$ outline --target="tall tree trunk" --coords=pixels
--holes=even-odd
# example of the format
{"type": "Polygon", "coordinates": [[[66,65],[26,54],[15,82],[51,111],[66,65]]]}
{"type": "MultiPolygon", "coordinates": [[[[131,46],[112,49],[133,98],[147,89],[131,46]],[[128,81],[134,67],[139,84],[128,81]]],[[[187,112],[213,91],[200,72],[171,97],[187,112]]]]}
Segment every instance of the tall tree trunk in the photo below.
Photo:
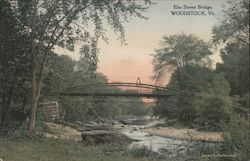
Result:
{"type": "Polygon", "coordinates": [[[2,97],[2,101],[0,107],[0,129],[2,127],[3,113],[3,111],[5,103],[5,96],[3,93],[2,97]]]}
{"type": "Polygon", "coordinates": [[[36,97],[36,59],[35,46],[35,42],[31,42],[33,43],[32,50],[32,71],[31,88],[31,104],[29,120],[28,125],[28,131],[30,136],[32,136],[34,131],[36,115],[37,100],[36,97]]]}
{"type": "Polygon", "coordinates": [[[28,131],[30,136],[32,136],[34,131],[35,126],[36,112],[37,105],[36,94],[36,58],[38,53],[35,41],[34,27],[36,22],[37,11],[38,1],[33,1],[34,12],[33,13],[31,24],[31,31],[32,29],[31,35],[31,39],[32,47],[31,51],[32,57],[32,62],[31,85],[31,102],[30,113],[28,125],[28,131]]]}
{"type": "Polygon", "coordinates": [[[0,127],[2,127],[3,118],[4,114],[4,110],[6,99],[6,95],[5,90],[6,92],[6,86],[7,88],[6,83],[7,81],[1,85],[2,89],[1,91],[2,91],[1,95],[2,94],[1,96],[2,100],[0,107],[0,127]]]}
{"type": "Polygon", "coordinates": [[[36,61],[35,52],[33,56],[32,74],[32,90],[31,105],[29,121],[28,130],[29,130],[29,134],[32,135],[34,131],[35,124],[36,118],[37,105],[39,100],[41,89],[43,77],[45,69],[46,61],[49,50],[50,49],[46,49],[46,51],[45,51],[41,66],[37,83],[36,82],[36,61]]]}
{"type": "Polygon", "coordinates": [[[0,129],[2,126],[2,106],[0,106],[0,129]]]}
{"type": "Polygon", "coordinates": [[[48,53],[49,53],[49,49],[46,49],[44,55],[41,66],[38,80],[37,85],[37,94],[36,98],[37,96],[37,101],[38,101],[40,96],[42,84],[42,82],[44,74],[46,62],[48,53]]]}
{"type": "MultiPolygon", "coordinates": [[[[38,52],[34,51],[38,48],[36,48],[35,39],[34,35],[30,37],[32,37],[34,38],[32,48],[32,69],[31,92],[31,104],[29,121],[28,126],[29,135],[32,136],[32,135],[34,131],[36,115],[37,104],[40,96],[42,81],[44,73],[47,56],[49,52],[57,42],[60,37],[64,35],[63,34],[66,28],[70,25],[73,20],[73,16],[74,17],[81,11],[78,9],[73,12],[73,13],[70,21],[66,23],[65,27],[61,30],[59,34],[56,36],[54,41],[52,41],[54,39],[51,39],[52,42],[53,43],[49,43],[45,50],[44,56],[42,62],[39,75],[37,85],[36,82],[36,55],[38,52]]],[[[35,9],[32,19],[31,29],[34,26],[37,12],[37,9],[38,1],[35,1],[34,7],[35,9]]],[[[56,33],[56,28],[57,30],[58,26],[56,26],[54,31],[52,34],[51,38],[52,38],[54,37],[56,33]]],[[[39,40],[39,42],[42,41],[44,32],[42,35],[39,40]]],[[[72,8],[73,10],[76,6],[77,8],[77,2],[74,7],[72,8]]],[[[65,18],[64,16],[59,22],[65,18]]],[[[46,26],[45,24],[45,28],[44,31],[45,33],[46,26]]]]}
{"type": "Polygon", "coordinates": [[[10,91],[8,95],[6,108],[7,110],[5,114],[3,122],[3,126],[5,126],[7,124],[9,115],[11,111],[11,104],[14,88],[14,82],[11,86],[11,87],[10,91]]]}

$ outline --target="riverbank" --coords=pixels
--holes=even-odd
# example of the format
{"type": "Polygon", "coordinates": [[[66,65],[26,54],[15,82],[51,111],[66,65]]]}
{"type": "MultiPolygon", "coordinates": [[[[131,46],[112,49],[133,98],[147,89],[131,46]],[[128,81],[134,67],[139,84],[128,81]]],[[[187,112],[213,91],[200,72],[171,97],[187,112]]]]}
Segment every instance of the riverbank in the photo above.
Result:
{"type": "Polygon", "coordinates": [[[142,129],[142,131],[151,135],[159,136],[163,137],[179,139],[186,140],[202,141],[213,142],[217,142],[222,141],[222,132],[204,132],[198,131],[194,129],[188,129],[186,128],[178,129],[170,127],[148,127],[150,128],[146,128],[142,129]]]}
{"type": "MultiPolygon", "coordinates": [[[[75,124],[70,124],[71,126],[64,124],[59,124],[51,122],[44,122],[45,130],[42,136],[31,140],[24,136],[15,140],[13,137],[0,137],[0,157],[5,161],[37,161],[41,160],[54,161],[127,161],[180,161],[186,157],[194,157],[187,152],[187,149],[192,150],[192,143],[184,140],[190,139],[189,135],[198,139],[201,137],[207,136],[206,141],[216,140],[218,136],[217,133],[199,132],[189,129],[177,129],[166,127],[154,127],[156,123],[152,123],[149,125],[129,125],[117,124],[109,128],[97,125],[94,123],[84,127],[75,127],[75,124]],[[101,144],[87,144],[88,141],[82,139],[81,133],[92,133],[97,131],[100,132],[99,128],[104,128],[108,131],[114,131],[129,137],[130,139],[134,140],[131,144],[128,142],[123,143],[119,142],[119,139],[108,142],[106,139],[111,137],[102,137],[104,142],[101,144]],[[214,135],[214,139],[210,137],[214,135]]],[[[86,137],[92,140],[96,138],[86,137]]],[[[97,139],[101,139],[98,136],[97,139]]]]}
{"type": "MultiPolygon", "coordinates": [[[[221,132],[210,132],[198,131],[194,129],[183,128],[179,129],[172,127],[168,127],[154,126],[157,124],[151,122],[151,124],[143,125],[126,125],[118,124],[115,126],[107,126],[103,127],[95,124],[91,125],[89,129],[86,131],[90,131],[101,130],[106,129],[106,131],[111,131],[115,130],[119,132],[124,131],[128,131],[130,134],[132,130],[133,131],[141,132],[146,133],[152,136],[157,136],[166,138],[170,138],[183,140],[190,141],[190,140],[195,141],[216,142],[222,141],[222,137],[223,133],[221,132]]],[[[86,127],[85,128],[81,128],[71,127],[67,125],[58,124],[51,122],[44,122],[44,124],[47,128],[48,132],[44,132],[43,136],[46,138],[50,138],[68,140],[80,141],[82,140],[81,133],[85,131],[86,127]]],[[[126,136],[127,135],[129,134],[125,132],[126,136]]]]}
{"type": "Polygon", "coordinates": [[[114,144],[103,144],[92,146],[85,146],[80,143],[82,142],[75,142],[63,140],[47,139],[33,139],[31,140],[27,138],[18,139],[14,139],[9,137],[4,137],[0,136],[0,160],[7,161],[119,161],[170,161],[165,158],[160,159],[153,155],[151,156],[146,152],[138,150],[138,151],[134,150],[132,151],[126,147],[128,145],[114,144]]]}

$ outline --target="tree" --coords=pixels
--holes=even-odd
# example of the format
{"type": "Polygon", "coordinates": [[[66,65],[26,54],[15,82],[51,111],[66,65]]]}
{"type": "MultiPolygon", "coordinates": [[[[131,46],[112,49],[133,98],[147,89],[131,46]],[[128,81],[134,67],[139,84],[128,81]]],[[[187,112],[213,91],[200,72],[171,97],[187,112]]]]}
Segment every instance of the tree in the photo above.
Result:
{"type": "Polygon", "coordinates": [[[206,72],[199,73],[200,81],[198,77],[193,78],[199,80],[193,83],[194,84],[199,84],[200,85],[199,90],[194,91],[194,92],[201,91],[197,95],[193,101],[193,105],[197,114],[196,118],[195,119],[195,123],[199,128],[209,130],[219,130],[221,131],[229,120],[231,115],[233,111],[232,109],[233,103],[231,98],[229,95],[230,91],[230,87],[228,82],[223,76],[223,75],[215,73],[214,71],[209,70],[206,72]]]}
{"type": "MultiPolygon", "coordinates": [[[[15,13],[23,27],[23,30],[29,35],[32,48],[31,52],[32,58],[31,100],[30,116],[28,128],[30,134],[32,134],[35,126],[36,107],[40,96],[41,87],[47,58],[51,50],[56,46],[65,47],[70,50],[74,50],[74,45],[78,40],[88,44],[95,42],[97,43],[98,39],[101,38],[106,41],[105,32],[105,25],[107,24],[111,26],[115,33],[120,33],[119,39],[120,37],[121,42],[125,42],[123,22],[128,20],[129,16],[136,16],[134,17],[144,18],[141,13],[148,8],[143,5],[139,4],[135,1],[125,0],[126,1],[106,0],[102,1],[96,0],[49,0],[51,1],[43,0],[32,0],[26,1],[22,0],[18,0],[17,7],[15,7],[15,13]],[[43,52],[42,61],[39,68],[37,67],[38,63],[37,58],[38,52],[43,52]],[[90,35],[93,31],[94,35],[90,35]]],[[[150,0],[145,0],[145,4],[150,4],[150,0]]]]}
{"type": "Polygon", "coordinates": [[[234,113],[231,114],[230,119],[225,127],[224,132],[224,136],[221,151],[224,155],[225,153],[232,154],[237,154],[234,160],[242,161],[249,157],[249,116],[249,0],[240,0],[238,1],[230,1],[227,7],[224,11],[224,14],[219,24],[213,28],[213,39],[215,44],[220,43],[221,41],[226,43],[225,47],[221,51],[222,63],[218,63],[216,66],[216,72],[223,74],[228,81],[232,89],[229,95],[233,96],[233,105],[234,113]]]}
{"type": "Polygon", "coordinates": [[[250,156],[249,152],[250,148],[250,138],[249,140],[250,132],[249,127],[250,125],[249,118],[246,118],[241,116],[237,114],[233,114],[230,120],[225,127],[225,129],[223,135],[223,139],[220,150],[222,154],[237,154],[234,158],[235,161],[243,161],[247,160],[250,156]]]}
{"type": "MultiPolygon", "coordinates": [[[[132,99],[123,97],[94,97],[88,96],[90,97],[71,97],[69,98],[65,97],[59,101],[62,108],[62,116],[64,120],[69,121],[87,121],[95,119],[116,119],[122,116],[141,116],[146,115],[147,109],[144,105],[141,99],[137,98],[132,99]]],[[[94,73],[94,77],[90,77],[87,79],[82,79],[82,76],[86,75],[86,73],[82,75],[77,71],[75,71],[73,78],[75,81],[75,86],[77,82],[77,84],[82,85],[91,83],[92,84],[104,83],[107,82],[107,78],[103,74],[99,73],[94,73]]],[[[119,93],[126,92],[118,88],[112,87],[105,87],[91,86],[90,88],[86,87],[82,89],[81,88],[77,89],[78,92],[82,90],[85,92],[88,91],[90,92],[95,91],[100,91],[104,88],[105,92],[107,90],[110,92],[119,93]]]]}
{"type": "Polygon", "coordinates": [[[234,42],[236,43],[228,43],[225,48],[221,50],[221,57],[223,62],[221,63],[217,63],[216,68],[216,72],[221,73],[223,74],[230,84],[231,90],[231,95],[233,96],[237,95],[241,97],[243,97],[247,94],[249,93],[249,46],[245,46],[238,42],[234,42]]]}
{"type": "Polygon", "coordinates": [[[215,43],[233,41],[238,41],[248,46],[249,44],[249,0],[240,0],[236,1],[229,1],[228,3],[228,7],[225,8],[223,17],[221,19],[219,24],[213,27],[213,40],[215,43]]]}
{"type": "MultiPolygon", "coordinates": [[[[228,83],[223,76],[216,73],[210,69],[206,67],[201,67],[197,65],[196,66],[192,66],[187,70],[181,70],[181,78],[183,83],[183,87],[184,93],[180,93],[176,92],[175,95],[166,99],[160,99],[157,104],[155,108],[155,114],[163,118],[167,118],[171,120],[176,120],[180,123],[186,126],[196,127],[201,129],[216,130],[221,129],[224,124],[228,119],[231,112],[232,103],[229,96],[230,88],[228,83]]],[[[176,73],[173,73],[170,83],[166,86],[172,89],[178,89],[178,82],[179,78],[177,77],[176,73]]],[[[174,93],[169,89],[168,93],[174,93]]]]}
{"type": "Polygon", "coordinates": [[[209,64],[209,60],[208,56],[212,54],[212,53],[209,48],[209,45],[205,42],[194,35],[190,35],[180,34],[178,35],[164,36],[163,39],[162,44],[162,48],[158,49],[155,50],[154,59],[153,58],[154,70],[154,79],[158,80],[159,79],[165,74],[166,70],[170,71],[171,72],[180,72],[181,68],[185,69],[181,67],[186,67],[198,64],[203,65],[207,65],[209,64]]]}
{"type": "Polygon", "coordinates": [[[65,89],[71,85],[75,70],[76,62],[77,61],[72,60],[72,58],[66,55],[63,55],[59,56],[56,54],[50,54],[49,57],[47,65],[45,71],[41,95],[42,98],[44,99],[48,98],[52,99],[58,97],[60,93],[61,92],[65,89]]]}
{"type": "MultiPolygon", "coordinates": [[[[58,56],[57,54],[53,54],[49,55],[48,63],[45,70],[41,100],[48,100],[58,98],[60,92],[64,91],[69,87],[87,84],[91,84],[106,83],[108,80],[106,76],[101,73],[96,73],[97,61],[97,57],[92,54],[95,47],[85,46],[80,50],[80,59],[77,61],[72,60],[69,56],[64,55],[58,56]]],[[[142,100],[138,98],[130,99],[132,98],[115,98],[109,97],[105,98],[87,97],[63,97],[59,96],[59,102],[61,109],[60,119],[67,121],[86,121],[96,119],[112,119],[117,118],[122,115],[137,116],[141,116],[146,114],[147,110],[144,106],[142,100]]],[[[118,88],[109,88],[105,87],[104,90],[108,90],[111,92],[125,92],[118,88]]],[[[95,90],[95,87],[92,87],[88,89],[83,89],[86,93],[86,90],[95,90]]]]}
{"type": "MultiPolygon", "coordinates": [[[[184,88],[185,82],[184,76],[185,78],[185,73],[189,73],[190,67],[197,65],[201,65],[206,66],[210,64],[210,59],[207,57],[213,53],[210,51],[208,43],[205,42],[194,35],[177,34],[179,35],[163,36],[162,46],[160,49],[156,49],[153,61],[154,69],[154,79],[159,80],[164,75],[166,71],[174,73],[177,85],[176,87],[185,95],[185,86],[184,88]]],[[[181,101],[185,101],[184,99],[181,101]]]]}
{"type": "MultiPolygon", "coordinates": [[[[210,60],[208,56],[212,54],[209,44],[192,35],[186,35],[182,34],[165,37],[164,36],[163,47],[156,50],[156,54],[154,56],[154,65],[155,79],[161,78],[167,70],[172,72],[171,82],[166,86],[171,89],[175,89],[175,96],[165,99],[159,99],[155,109],[155,114],[161,117],[166,117],[170,119],[176,119],[182,124],[190,126],[194,126],[213,129],[220,127],[220,122],[225,122],[230,112],[230,103],[228,94],[230,90],[227,82],[223,76],[215,74],[212,70],[208,68],[210,65],[210,60]],[[214,102],[219,103],[215,105],[212,103],[214,102]],[[216,114],[210,114],[210,112],[215,113],[216,114]]],[[[172,93],[173,91],[169,90],[166,92],[172,93]]]]}
{"type": "Polygon", "coordinates": [[[26,94],[27,96],[28,91],[27,89],[29,85],[29,76],[31,64],[29,63],[31,59],[30,54],[30,48],[27,36],[23,34],[20,25],[15,17],[10,5],[7,1],[1,1],[0,4],[0,104],[0,127],[8,127],[11,122],[16,121],[25,121],[25,104],[27,101],[26,94]],[[17,104],[20,104],[19,108],[13,107],[17,104]]]}
{"type": "Polygon", "coordinates": [[[230,95],[233,96],[238,96],[240,97],[238,101],[245,109],[245,107],[249,108],[244,104],[248,104],[248,100],[249,94],[249,1],[245,0],[238,1],[233,1],[229,2],[227,8],[225,8],[223,17],[218,25],[213,27],[213,39],[215,44],[222,42],[220,41],[226,42],[225,48],[221,50],[221,55],[223,62],[217,64],[216,71],[219,73],[223,73],[224,77],[228,80],[232,89],[230,95]]]}

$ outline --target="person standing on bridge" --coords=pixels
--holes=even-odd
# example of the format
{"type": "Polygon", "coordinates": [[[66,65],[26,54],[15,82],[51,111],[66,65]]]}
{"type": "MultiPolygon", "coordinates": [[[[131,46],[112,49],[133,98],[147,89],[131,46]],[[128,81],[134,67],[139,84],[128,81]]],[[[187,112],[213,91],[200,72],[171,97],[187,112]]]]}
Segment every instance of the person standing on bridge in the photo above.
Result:
{"type": "Polygon", "coordinates": [[[141,81],[139,76],[136,81],[137,86],[139,84],[141,84],[141,81]]]}

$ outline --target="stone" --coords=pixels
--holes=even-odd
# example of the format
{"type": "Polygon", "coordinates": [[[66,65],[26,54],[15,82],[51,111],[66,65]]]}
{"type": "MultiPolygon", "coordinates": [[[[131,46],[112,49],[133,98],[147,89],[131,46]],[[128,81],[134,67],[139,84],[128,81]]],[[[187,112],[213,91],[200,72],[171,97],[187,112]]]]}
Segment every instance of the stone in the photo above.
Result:
{"type": "Polygon", "coordinates": [[[100,130],[94,130],[92,131],[86,131],[81,133],[82,140],[83,144],[89,145],[93,145],[107,143],[112,143],[117,142],[124,143],[128,143],[132,141],[130,138],[125,135],[114,131],[100,130]]]}
{"type": "Polygon", "coordinates": [[[151,121],[148,119],[128,119],[126,120],[121,120],[120,122],[125,125],[146,125],[151,121]]]}

